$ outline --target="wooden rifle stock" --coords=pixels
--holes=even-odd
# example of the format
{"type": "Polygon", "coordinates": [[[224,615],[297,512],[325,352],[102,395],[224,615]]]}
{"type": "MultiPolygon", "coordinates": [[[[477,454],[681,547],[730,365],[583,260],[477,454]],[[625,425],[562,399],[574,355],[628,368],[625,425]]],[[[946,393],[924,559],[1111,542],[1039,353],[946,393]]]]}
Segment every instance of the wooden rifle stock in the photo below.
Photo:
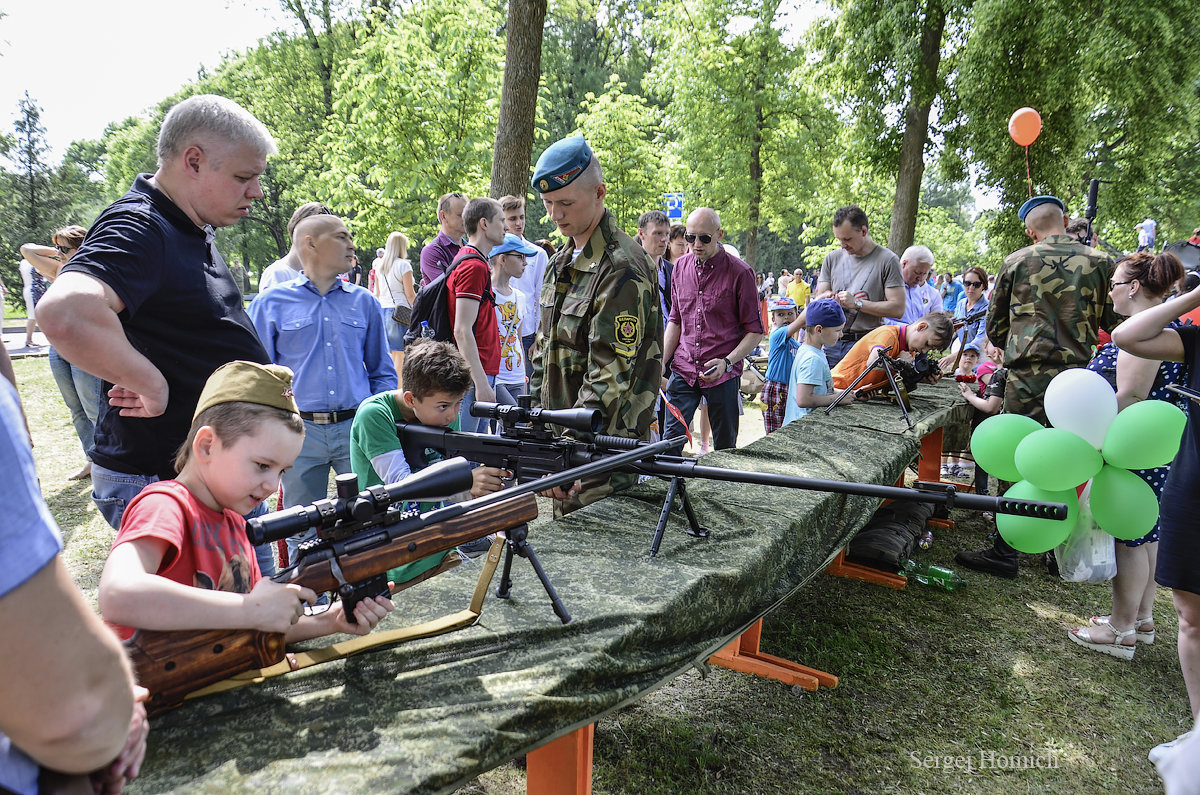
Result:
{"type": "MultiPolygon", "coordinates": [[[[139,630],[125,644],[141,685],[151,692],[146,705],[149,715],[156,715],[179,706],[190,693],[243,672],[271,666],[285,659],[284,635],[253,630],[155,631],[139,630]]],[[[523,494],[404,534],[390,542],[355,549],[354,537],[341,543],[345,551],[337,556],[337,564],[347,582],[358,582],[377,576],[397,567],[502,530],[506,530],[531,521],[537,516],[536,500],[532,494],[523,494]]],[[[328,557],[292,568],[280,582],[297,584],[320,592],[335,590],[340,585],[328,557]]],[[[365,534],[379,532],[379,528],[372,528],[365,534]]]]}

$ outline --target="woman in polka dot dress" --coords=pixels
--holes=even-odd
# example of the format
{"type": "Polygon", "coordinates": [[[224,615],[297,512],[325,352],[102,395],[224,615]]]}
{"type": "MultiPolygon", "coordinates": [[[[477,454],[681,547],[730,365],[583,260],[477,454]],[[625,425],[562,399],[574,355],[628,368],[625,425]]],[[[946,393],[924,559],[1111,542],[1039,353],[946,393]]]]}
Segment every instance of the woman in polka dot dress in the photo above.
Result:
{"type": "MultiPolygon", "coordinates": [[[[1156,587],[1154,577],[1157,556],[1159,527],[1157,522],[1149,533],[1140,539],[1116,542],[1117,574],[1113,581],[1113,607],[1110,615],[1093,617],[1088,627],[1071,629],[1070,640],[1084,647],[1122,659],[1132,660],[1137,642],[1152,643],[1154,638],[1153,603],[1156,587]]],[[[1144,399],[1165,400],[1178,403],[1183,399],[1166,389],[1166,384],[1187,384],[1185,365],[1179,362],[1163,362],[1139,358],[1120,350],[1111,342],[1098,349],[1088,368],[1103,375],[1115,386],[1119,410],[1144,399]]],[[[1119,262],[1112,277],[1110,295],[1117,313],[1128,317],[1161,304],[1183,276],[1182,264],[1172,255],[1141,252],[1119,262]]],[[[1161,498],[1169,467],[1136,471],[1161,498]]]]}

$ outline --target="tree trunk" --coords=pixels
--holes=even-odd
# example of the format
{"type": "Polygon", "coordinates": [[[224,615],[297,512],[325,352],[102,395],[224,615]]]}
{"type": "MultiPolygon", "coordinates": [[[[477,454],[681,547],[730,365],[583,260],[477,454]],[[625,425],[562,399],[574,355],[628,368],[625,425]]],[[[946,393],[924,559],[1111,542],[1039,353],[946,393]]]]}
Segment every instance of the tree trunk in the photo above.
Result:
{"type": "Polygon", "coordinates": [[[543,28],[548,0],[511,0],[508,12],[505,66],[491,177],[490,195],[495,199],[508,194],[525,198],[529,190],[530,166],[534,134],[538,86],[541,74],[541,59],[543,28]]]}
{"type": "Polygon", "coordinates": [[[921,57],[917,72],[913,75],[910,101],[906,109],[894,203],[888,239],[888,247],[899,255],[913,243],[921,184],[924,170],[923,151],[928,138],[928,127],[931,108],[937,93],[942,37],[946,21],[946,12],[936,0],[930,0],[925,9],[920,43],[921,57]]]}

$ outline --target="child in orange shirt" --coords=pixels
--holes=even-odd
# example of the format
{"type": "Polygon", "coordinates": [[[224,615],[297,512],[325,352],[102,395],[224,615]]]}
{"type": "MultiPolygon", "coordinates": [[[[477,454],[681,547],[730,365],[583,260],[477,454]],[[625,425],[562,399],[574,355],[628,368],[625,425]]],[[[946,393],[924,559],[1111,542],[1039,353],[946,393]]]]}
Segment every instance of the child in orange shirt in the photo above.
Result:
{"type": "MultiPolygon", "coordinates": [[[[904,326],[883,325],[869,332],[858,341],[832,371],[834,387],[844,390],[875,363],[881,350],[890,346],[889,356],[902,359],[906,353],[910,359],[917,354],[945,348],[953,336],[953,323],[945,312],[934,312],[904,326]]],[[[887,384],[887,375],[881,369],[861,381],[855,391],[866,390],[887,384]]]]}

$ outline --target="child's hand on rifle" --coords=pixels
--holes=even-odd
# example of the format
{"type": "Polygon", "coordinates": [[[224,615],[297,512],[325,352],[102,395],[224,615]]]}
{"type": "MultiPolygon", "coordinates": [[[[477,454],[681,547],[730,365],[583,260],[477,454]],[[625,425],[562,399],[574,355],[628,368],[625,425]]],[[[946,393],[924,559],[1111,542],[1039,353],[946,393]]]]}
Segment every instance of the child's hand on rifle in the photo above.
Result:
{"type": "MultiPolygon", "coordinates": [[[[326,634],[339,633],[358,635],[365,635],[372,631],[387,614],[396,608],[390,597],[384,596],[377,596],[372,598],[360,600],[353,611],[358,623],[350,623],[346,618],[344,610],[344,602],[340,608],[331,609],[324,615],[333,617],[332,626],[326,634]]],[[[389,582],[389,590],[394,585],[389,582]]]]}
{"type": "Polygon", "coordinates": [[[496,467],[479,466],[472,470],[472,486],[469,492],[473,498],[479,497],[502,490],[506,480],[511,480],[514,474],[510,471],[496,467]]]}
{"type": "Polygon", "coordinates": [[[304,614],[304,605],[316,603],[317,597],[313,590],[294,584],[281,584],[264,577],[256,583],[250,592],[243,597],[247,612],[247,625],[251,628],[265,632],[288,633],[304,614]]]}

